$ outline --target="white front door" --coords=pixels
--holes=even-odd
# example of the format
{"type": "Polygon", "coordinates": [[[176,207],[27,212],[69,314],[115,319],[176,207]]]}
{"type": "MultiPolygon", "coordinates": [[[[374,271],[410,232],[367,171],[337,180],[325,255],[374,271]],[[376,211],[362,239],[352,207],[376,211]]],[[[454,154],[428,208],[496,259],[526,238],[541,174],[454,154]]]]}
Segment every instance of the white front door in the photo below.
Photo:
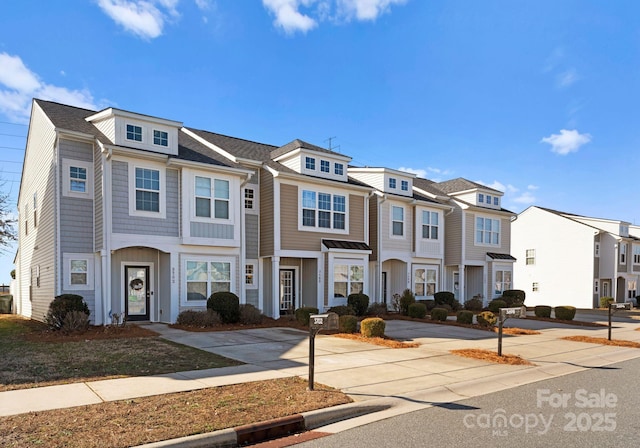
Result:
{"type": "Polygon", "coordinates": [[[280,292],[279,294],[280,298],[279,302],[280,314],[292,314],[295,310],[295,269],[280,269],[279,274],[280,292]]]}

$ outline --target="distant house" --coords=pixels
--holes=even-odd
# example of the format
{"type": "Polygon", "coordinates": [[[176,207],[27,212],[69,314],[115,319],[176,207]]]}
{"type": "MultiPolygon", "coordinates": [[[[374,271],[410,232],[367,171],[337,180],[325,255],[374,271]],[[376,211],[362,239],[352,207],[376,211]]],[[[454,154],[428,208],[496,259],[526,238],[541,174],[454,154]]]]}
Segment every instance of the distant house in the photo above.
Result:
{"type": "Polygon", "coordinates": [[[584,308],[598,307],[600,297],[613,297],[618,302],[630,301],[636,297],[640,271],[640,239],[632,233],[640,234],[639,229],[626,221],[588,217],[535,206],[531,206],[521,213],[513,224],[512,249],[518,260],[515,265],[516,287],[525,291],[527,305],[568,305],[584,308]]]}

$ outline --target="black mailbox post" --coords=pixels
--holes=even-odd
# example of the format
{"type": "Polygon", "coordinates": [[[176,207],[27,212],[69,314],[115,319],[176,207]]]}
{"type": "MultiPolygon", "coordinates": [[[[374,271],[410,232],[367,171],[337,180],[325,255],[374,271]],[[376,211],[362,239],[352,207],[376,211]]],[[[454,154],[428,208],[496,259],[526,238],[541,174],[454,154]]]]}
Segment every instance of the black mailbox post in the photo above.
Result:
{"type": "Polygon", "coordinates": [[[499,311],[498,322],[499,326],[498,337],[498,355],[502,357],[502,346],[503,328],[503,324],[509,317],[526,318],[526,306],[521,307],[505,308],[500,308],[499,311]]]}
{"type": "Polygon", "coordinates": [[[612,325],[612,314],[621,309],[627,310],[631,310],[631,303],[627,302],[627,303],[609,303],[608,322],[608,340],[611,341],[612,325]]]}
{"type": "Polygon", "coordinates": [[[309,378],[308,389],[313,392],[314,389],[314,381],[315,337],[321,330],[338,330],[339,326],[339,319],[337,313],[329,312],[331,313],[319,314],[314,314],[310,315],[309,344],[309,378]]]}

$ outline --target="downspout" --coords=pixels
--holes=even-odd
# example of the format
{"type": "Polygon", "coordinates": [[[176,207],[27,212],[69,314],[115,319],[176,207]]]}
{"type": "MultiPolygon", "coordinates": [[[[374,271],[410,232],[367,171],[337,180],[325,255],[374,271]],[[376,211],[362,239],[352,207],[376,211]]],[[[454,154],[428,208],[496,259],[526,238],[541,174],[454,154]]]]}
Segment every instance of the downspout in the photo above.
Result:
{"type": "MultiPolygon", "coordinates": [[[[56,273],[55,277],[54,296],[57,296],[61,294],[61,286],[63,273],[63,269],[61,267],[60,218],[60,205],[61,201],[60,194],[60,186],[59,171],[60,167],[58,158],[60,153],[59,148],[60,140],[58,132],[56,130],[56,141],[54,145],[54,168],[55,172],[54,176],[55,188],[55,205],[56,209],[54,213],[55,219],[55,250],[54,272],[56,273]]],[[[33,248],[37,250],[37,245],[33,248]]]]}
{"type": "MultiPolygon", "coordinates": [[[[381,199],[377,206],[377,247],[377,252],[378,252],[376,261],[377,265],[378,279],[378,290],[381,297],[383,293],[382,276],[382,250],[381,246],[382,242],[381,231],[381,211],[382,205],[387,199],[387,195],[379,192],[375,190],[375,194],[381,197],[381,199]]],[[[386,297],[383,297],[383,302],[386,303],[386,297]]]]}

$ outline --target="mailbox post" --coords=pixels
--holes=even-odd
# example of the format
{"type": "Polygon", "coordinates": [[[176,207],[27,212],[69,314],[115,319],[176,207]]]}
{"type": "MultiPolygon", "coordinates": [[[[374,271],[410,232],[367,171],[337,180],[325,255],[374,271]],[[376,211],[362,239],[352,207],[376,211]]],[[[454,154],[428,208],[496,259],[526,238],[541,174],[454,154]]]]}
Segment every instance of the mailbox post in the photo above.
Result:
{"type": "Polygon", "coordinates": [[[509,317],[526,318],[526,306],[521,307],[505,308],[500,308],[499,312],[498,321],[499,326],[498,339],[498,355],[502,357],[502,344],[503,328],[503,324],[509,317]]]}
{"type": "Polygon", "coordinates": [[[608,322],[608,340],[611,341],[612,327],[612,315],[617,311],[622,309],[627,310],[631,310],[631,303],[609,303],[608,322]]]}
{"type": "Polygon", "coordinates": [[[315,336],[322,330],[338,330],[339,326],[338,321],[339,323],[338,314],[331,312],[324,314],[314,314],[310,315],[309,340],[309,378],[308,389],[313,392],[314,388],[315,346],[315,336]]]}

